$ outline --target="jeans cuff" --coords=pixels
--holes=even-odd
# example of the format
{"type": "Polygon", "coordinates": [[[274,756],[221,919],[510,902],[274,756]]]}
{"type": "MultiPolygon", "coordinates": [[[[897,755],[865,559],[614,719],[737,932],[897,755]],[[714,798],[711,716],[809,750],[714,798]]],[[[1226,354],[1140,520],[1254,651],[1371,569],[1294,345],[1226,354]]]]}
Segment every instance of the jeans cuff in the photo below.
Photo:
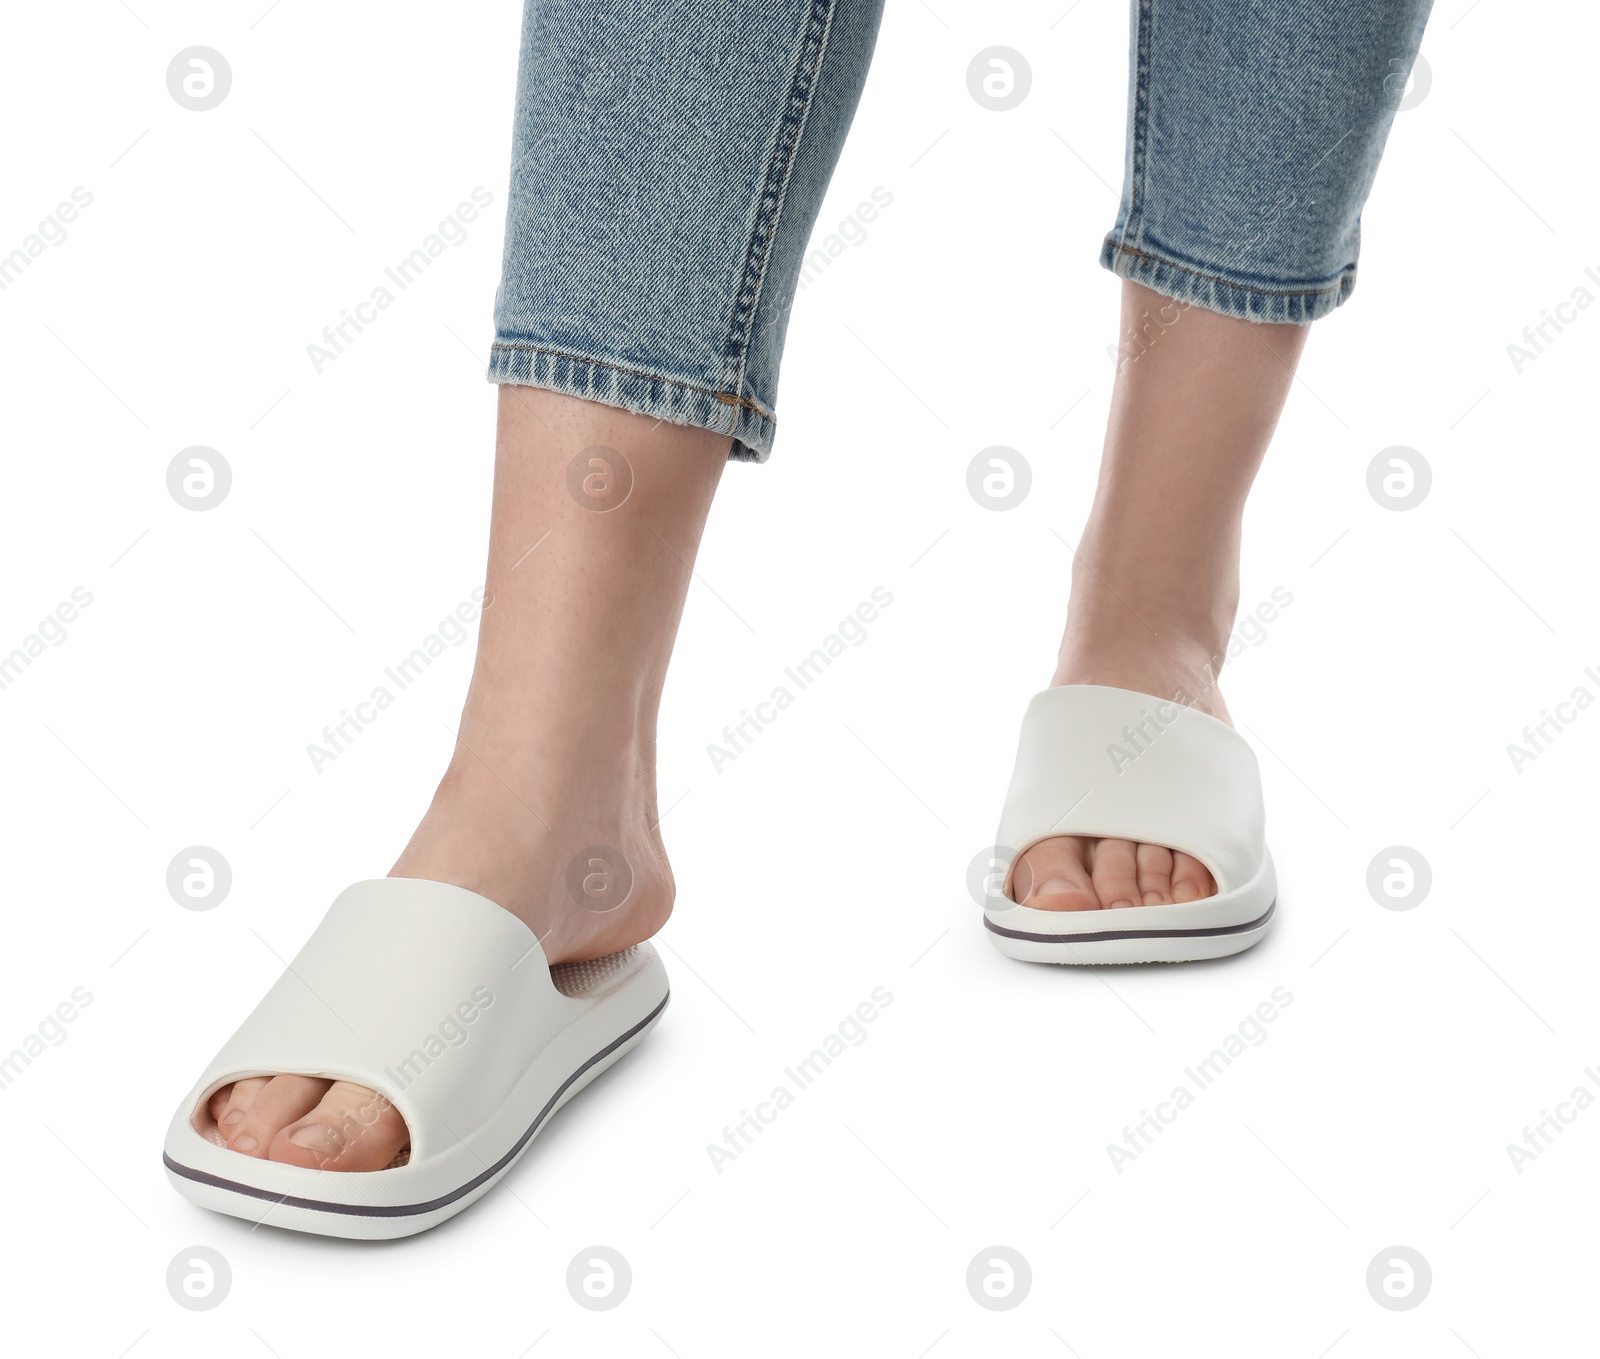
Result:
{"type": "Polygon", "coordinates": [[[1220,271],[1187,265],[1121,243],[1113,234],[1103,244],[1100,263],[1113,273],[1169,297],[1242,320],[1254,322],[1308,324],[1338,308],[1354,289],[1356,272],[1353,264],[1326,287],[1291,289],[1270,289],[1225,278],[1220,271]]]}
{"type": "Polygon", "coordinates": [[[761,462],[769,456],[775,433],[775,417],[748,399],[594,358],[583,357],[506,338],[493,343],[487,377],[493,383],[529,386],[566,394],[681,425],[695,427],[731,436],[731,459],[761,462]]]}

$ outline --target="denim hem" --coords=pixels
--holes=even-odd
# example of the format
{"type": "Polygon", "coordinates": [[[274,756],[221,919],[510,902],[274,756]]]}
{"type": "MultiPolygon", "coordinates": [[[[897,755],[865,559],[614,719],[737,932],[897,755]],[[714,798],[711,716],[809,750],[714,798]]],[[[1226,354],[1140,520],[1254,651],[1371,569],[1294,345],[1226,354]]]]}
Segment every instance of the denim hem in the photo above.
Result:
{"type": "Polygon", "coordinates": [[[1099,263],[1114,274],[1147,287],[1163,295],[1239,319],[1254,322],[1308,324],[1332,312],[1347,299],[1355,287],[1356,271],[1352,265],[1327,287],[1295,289],[1266,289],[1223,277],[1219,271],[1188,266],[1120,243],[1117,232],[1105,238],[1099,263]]]}
{"type": "Polygon", "coordinates": [[[768,458],[775,435],[775,417],[745,398],[608,362],[508,339],[493,343],[487,377],[493,383],[529,386],[570,395],[675,423],[731,436],[730,459],[761,462],[768,458]]]}

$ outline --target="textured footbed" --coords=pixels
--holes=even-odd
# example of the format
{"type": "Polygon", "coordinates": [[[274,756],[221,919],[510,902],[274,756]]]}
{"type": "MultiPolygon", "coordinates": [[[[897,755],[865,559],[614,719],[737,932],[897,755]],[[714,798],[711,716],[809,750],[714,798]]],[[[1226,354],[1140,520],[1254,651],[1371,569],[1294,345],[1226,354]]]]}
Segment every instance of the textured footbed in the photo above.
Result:
{"type": "Polygon", "coordinates": [[[590,993],[631,968],[639,952],[638,945],[597,959],[556,964],[550,967],[551,979],[557,990],[568,997],[576,998],[590,993]]]}

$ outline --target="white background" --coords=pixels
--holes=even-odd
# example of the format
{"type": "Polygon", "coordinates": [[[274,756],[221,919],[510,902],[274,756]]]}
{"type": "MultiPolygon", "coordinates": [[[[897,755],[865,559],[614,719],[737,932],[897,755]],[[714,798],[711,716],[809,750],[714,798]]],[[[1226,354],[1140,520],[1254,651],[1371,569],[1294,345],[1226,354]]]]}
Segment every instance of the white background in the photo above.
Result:
{"type": "Polygon", "coordinates": [[[378,1247],[304,1237],[201,1212],[165,1184],[158,1153],[171,1108],[344,884],[388,870],[445,764],[472,657],[469,640],[318,775],[305,748],[482,581],[494,398],[483,377],[504,210],[519,6],[92,3],[8,8],[0,74],[5,147],[0,253],[15,247],[79,184],[95,201],[0,298],[5,482],[0,651],[9,651],[79,585],[94,603],[0,698],[9,934],[0,964],[0,1050],[10,1050],[79,985],[94,1001],[0,1098],[7,1190],[5,1325],[23,1347],[89,1356],[218,1354],[739,1355],[1408,1355],[1568,1353],[1588,1329],[1600,1112],[1587,1111],[1519,1175],[1505,1150],[1600,1064],[1591,961],[1599,939],[1591,832],[1600,714],[1592,708],[1519,774],[1505,748],[1600,663],[1593,593],[1595,307],[1518,375],[1505,348],[1600,265],[1591,155],[1593,16],[1571,6],[1555,30],[1502,0],[1442,0],[1424,46],[1433,85],[1397,122],[1369,210],[1354,303],[1318,326],[1249,514],[1244,606],[1285,587],[1294,602],[1224,677],[1231,708],[1261,756],[1282,893],[1276,931],[1239,959],[1177,968],[1057,969],[1009,962],[988,945],[963,877],[993,829],[1024,702],[1049,679],[1109,390],[1117,284],[1094,264],[1120,179],[1127,15],[1116,2],[892,5],[864,101],[820,221],[827,230],[881,185],[894,202],[801,296],[789,342],[773,461],[729,468],[703,548],[661,720],[661,803],[680,896],[664,940],[675,1002],[651,1040],[557,1118],[502,1190],[432,1234],[378,1247]],[[495,198],[469,235],[319,377],[304,349],[479,184],[495,198]],[[705,747],[879,585],[895,596],[868,637],[720,774],[705,747]],[[878,985],[895,999],[853,1048],[720,1175],[705,1150],[878,985]],[[1120,1174],[1106,1150],[1278,986],[1294,1000],[1254,1046],[1120,1174]],[[598,1242],[632,1262],[633,1294],[603,1315],[579,1309],[564,1287],[568,1260],[598,1242]],[[986,112],[966,92],[968,60],[997,43],[1025,53],[1035,87],[1014,112],[986,112]],[[165,890],[168,861],[196,843],[226,855],[235,886],[217,910],[182,911],[165,890]],[[967,463],[995,443],[1021,450],[1035,471],[1028,501],[996,514],[967,495],[967,463]],[[198,43],[225,53],[234,88],[210,113],[179,108],[164,84],[171,56],[198,43]],[[1029,1259],[1034,1289],[1014,1311],[981,1310],[965,1290],[967,1262],[996,1243],[1029,1259]],[[224,453],[235,485],[219,509],[194,514],[167,495],[167,464],[195,443],[224,453]],[[167,1262],[198,1243],[231,1262],[232,1294],[212,1312],[186,1312],[166,1292],[167,1262]],[[1398,1243],[1428,1258],[1434,1289],[1415,1311],[1384,1311],[1366,1291],[1368,1261],[1398,1243]],[[1364,885],[1373,855],[1398,843],[1431,862],[1433,892],[1413,911],[1381,910],[1364,885]],[[1421,507],[1393,513],[1367,493],[1367,464],[1391,444],[1420,450],[1435,478],[1421,507]]]}

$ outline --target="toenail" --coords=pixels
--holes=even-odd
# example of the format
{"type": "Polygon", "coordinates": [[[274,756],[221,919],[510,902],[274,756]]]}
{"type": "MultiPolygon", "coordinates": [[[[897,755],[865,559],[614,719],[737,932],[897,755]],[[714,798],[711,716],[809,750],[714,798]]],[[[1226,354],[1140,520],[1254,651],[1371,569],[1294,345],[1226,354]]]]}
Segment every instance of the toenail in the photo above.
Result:
{"type": "Polygon", "coordinates": [[[1122,899],[1112,902],[1112,909],[1127,908],[1132,906],[1133,904],[1130,900],[1122,899]]]}
{"type": "Polygon", "coordinates": [[[257,1149],[259,1145],[257,1139],[245,1133],[229,1142],[232,1149],[243,1152],[251,1152],[257,1149]]]}
{"type": "Polygon", "coordinates": [[[1186,902],[1198,899],[1200,894],[1196,888],[1190,883],[1181,883],[1174,888],[1174,894],[1178,902],[1186,902]]]}
{"type": "Polygon", "coordinates": [[[1147,891],[1144,895],[1144,905],[1155,905],[1162,904],[1162,898],[1160,892],[1153,891],[1147,891]]]}
{"type": "Polygon", "coordinates": [[[1074,885],[1066,879],[1055,877],[1038,884],[1029,895],[1034,896],[1042,896],[1068,893],[1074,890],[1074,885]]]}
{"type": "Polygon", "coordinates": [[[290,1140],[298,1146],[323,1153],[329,1156],[335,1156],[345,1148],[345,1138],[335,1130],[323,1125],[308,1125],[291,1134],[290,1140]]]}

